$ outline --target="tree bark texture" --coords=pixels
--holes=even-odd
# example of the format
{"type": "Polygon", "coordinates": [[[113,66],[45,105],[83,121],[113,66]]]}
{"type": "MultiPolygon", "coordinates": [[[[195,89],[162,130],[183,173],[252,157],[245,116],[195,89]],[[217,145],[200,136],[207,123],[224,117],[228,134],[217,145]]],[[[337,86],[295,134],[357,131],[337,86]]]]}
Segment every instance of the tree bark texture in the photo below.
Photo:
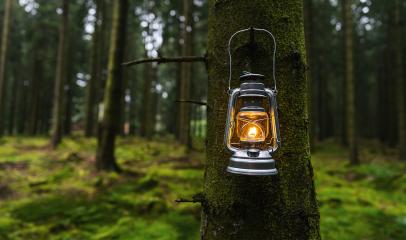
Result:
{"type": "Polygon", "coordinates": [[[346,121],[346,132],[347,142],[349,146],[350,150],[350,163],[354,165],[359,164],[358,151],[358,141],[356,121],[355,97],[354,76],[354,68],[353,45],[353,19],[351,5],[353,0],[343,0],[342,3],[343,24],[344,36],[345,75],[345,91],[344,95],[345,97],[346,121]]]}
{"type": "Polygon", "coordinates": [[[56,75],[54,89],[53,103],[52,124],[52,128],[51,147],[56,148],[61,141],[62,137],[63,116],[64,100],[64,86],[66,78],[66,71],[67,47],[69,15],[69,0],[63,0],[63,10],[59,36],[58,54],[57,59],[56,75]]]}
{"type": "Polygon", "coordinates": [[[13,0],[5,0],[4,16],[2,30],[0,52],[0,135],[3,134],[4,127],[3,124],[4,120],[5,96],[4,97],[5,92],[4,88],[6,85],[6,61],[8,48],[8,44],[10,28],[11,14],[12,4],[13,0]]]}
{"type": "Polygon", "coordinates": [[[122,68],[120,65],[123,60],[125,47],[125,41],[128,5],[128,0],[113,1],[113,17],[108,68],[108,77],[105,89],[104,98],[104,109],[103,118],[100,127],[100,132],[98,138],[98,142],[96,160],[96,167],[100,170],[118,170],[114,155],[115,145],[115,140],[119,125],[120,120],[119,115],[121,111],[121,107],[123,95],[122,90],[122,68]]]}
{"type": "Polygon", "coordinates": [[[304,5],[305,32],[306,44],[306,48],[307,62],[309,67],[307,72],[309,95],[309,119],[311,119],[310,124],[310,130],[309,134],[310,144],[313,147],[316,141],[318,134],[319,123],[318,121],[319,117],[318,106],[318,91],[317,93],[318,85],[317,80],[319,80],[318,78],[314,77],[313,68],[315,68],[314,61],[315,56],[313,43],[314,39],[314,19],[313,17],[314,13],[313,0],[305,0],[304,5]]]}
{"type": "MultiPolygon", "coordinates": [[[[204,196],[201,229],[202,240],[222,239],[237,239],[241,240],[262,239],[284,240],[299,239],[320,239],[319,228],[319,213],[315,195],[308,137],[307,94],[307,86],[305,68],[306,61],[303,16],[303,0],[278,1],[266,0],[252,0],[248,5],[246,1],[238,0],[234,2],[209,0],[208,60],[208,107],[207,160],[205,168],[204,196]],[[225,172],[231,153],[226,150],[223,142],[228,99],[227,90],[228,68],[227,61],[228,57],[226,48],[229,37],[236,31],[250,26],[268,29],[275,35],[277,44],[276,75],[278,82],[279,117],[281,130],[282,146],[274,156],[277,162],[278,175],[261,177],[235,175],[225,172]]],[[[238,77],[242,70],[251,70],[256,73],[264,74],[267,78],[265,85],[272,87],[272,40],[262,33],[256,33],[257,48],[246,48],[249,41],[249,33],[236,38],[233,42],[232,51],[234,61],[232,83],[234,87],[239,85],[238,77]],[[250,54],[251,69],[247,69],[244,59],[250,54]]]]}

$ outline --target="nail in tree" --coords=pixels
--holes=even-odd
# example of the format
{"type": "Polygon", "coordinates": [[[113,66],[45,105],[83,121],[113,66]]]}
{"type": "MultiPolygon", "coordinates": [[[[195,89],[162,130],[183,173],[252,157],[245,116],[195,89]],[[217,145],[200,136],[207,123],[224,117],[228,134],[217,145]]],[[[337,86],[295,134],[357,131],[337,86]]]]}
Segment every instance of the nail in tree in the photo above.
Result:
{"type": "MultiPolygon", "coordinates": [[[[201,231],[202,239],[208,240],[215,239],[320,239],[319,228],[319,214],[315,196],[308,138],[307,91],[305,68],[305,53],[302,0],[282,1],[259,0],[230,2],[209,0],[208,64],[209,79],[208,88],[208,106],[207,159],[205,172],[204,195],[201,231]],[[278,81],[278,93],[280,132],[282,145],[274,156],[279,174],[274,176],[244,176],[231,174],[226,172],[230,155],[223,143],[227,105],[227,55],[226,48],[228,38],[237,30],[250,26],[270,29],[275,36],[278,47],[276,59],[276,74],[278,81]]],[[[247,70],[267,76],[272,76],[272,57],[268,54],[272,47],[267,38],[256,35],[256,45],[249,44],[248,37],[237,38],[232,50],[237,60],[233,66],[232,85],[236,87],[241,70],[247,70]]],[[[270,85],[271,77],[265,84],[270,85]]]]}
{"type": "Polygon", "coordinates": [[[103,106],[104,106],[103,118],[100,127],[96,157],[96,167],[100,170],[119,170],[114,157],[115,141],[120,121],[120,116],[123,93],[122,90],[122,70],[121,63],[123,62],[125,41],[127,16],[128,4],[127,0],[113,1],[113,17],[108,67],[108,77],[105,89],[103,106]]]}

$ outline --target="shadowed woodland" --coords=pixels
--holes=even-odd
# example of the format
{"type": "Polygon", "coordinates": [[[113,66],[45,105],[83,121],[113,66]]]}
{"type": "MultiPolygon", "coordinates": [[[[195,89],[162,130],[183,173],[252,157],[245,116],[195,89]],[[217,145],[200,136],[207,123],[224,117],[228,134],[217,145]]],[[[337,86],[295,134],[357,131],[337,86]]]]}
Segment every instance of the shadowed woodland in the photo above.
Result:
{"type": "Polygon", "coordinates": [[[402,0],[384,1],[362,0],[291,0],[287,1],[165,0],[1,0],[0,9],[0,239],[157,239],[161,240],[224,239],[329,239],[333,240],[372,239],[406,239],[406,46],[406,2],[402,0]],[[281,144],[273,155],[278,175],[268,176],[245,176],[227,172],[231,154],[226,147],[228,127],[226,123],[230,89],[238,88],[243,71],[265,75],[263,84],[277,93],[281,144]],[[227,45],[231,36],[242,28],[248,31],[236,36],[230,47],[232,56],[231,85],[228,85],[229,63],[227,45]],[[274,66],[272,39],[262,32],[255,32],[252,27],[269,30],[275,38],[276,50],[274,66]],[[277,80],[277,92],[272,78],[274,72],[277,80]]]}

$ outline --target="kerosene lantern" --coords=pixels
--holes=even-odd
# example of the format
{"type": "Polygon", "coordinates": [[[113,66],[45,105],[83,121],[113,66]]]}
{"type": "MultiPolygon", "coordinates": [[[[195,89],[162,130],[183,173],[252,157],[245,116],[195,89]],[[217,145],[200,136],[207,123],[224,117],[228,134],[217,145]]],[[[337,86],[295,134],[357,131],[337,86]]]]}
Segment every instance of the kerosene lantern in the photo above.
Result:
{"type": "Polygon", "coordinates": [[[275,76],[275,56],[276,46],[275,39],[271,33],[264,29],[250,28],[241,30],[232,35],[230,39],[228,48],[229,54],[230,73],[229,80],[229,98],[225,137],[225,143],[227,147],[232,153],[227,171],[231,173],[247,175],[274,175],[278,173],[272,155],[280,145],[279,127],[276,97],[277,94],[275,76]],[[231,58],[230,45],[233,37],[237,34],[248,30],[261,31],[268,33],[272,38],[274,42],[273,65],[274,89],[265,87],[265,76],[260,74],[245,72],[240,76],[241,83],[239,88],[231,89],[230,85],[231,77],[231,58]]]}

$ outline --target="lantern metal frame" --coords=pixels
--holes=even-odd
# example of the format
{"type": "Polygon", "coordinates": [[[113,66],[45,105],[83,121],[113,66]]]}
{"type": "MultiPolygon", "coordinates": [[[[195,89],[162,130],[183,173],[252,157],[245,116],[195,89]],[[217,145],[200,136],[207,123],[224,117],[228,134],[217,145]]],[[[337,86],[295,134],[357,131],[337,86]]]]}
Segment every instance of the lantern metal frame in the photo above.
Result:
{"type": "MultiPolygon", "coordinates": [[[[244,175],[263,176],[270,175],[274,175],[278,172],[275,166],[275,161],[271,155],[280,147],[280,139],[278,115],[276,96],[277,95],[275,63],[276,53],[276,42],[275,38],[271,32],[265,29],[255,28],[252,27],[240,30],[234,33],[230,38],[228,42],[229,66],[228,91],[229,97],[226,126],[226,130],[224,138],[225,146],[233,153],[230,159],[229,165],[226,172],[244,175]],[[232,63],[231,44],[234,37],[239,34],[247,31],[251,31],[251,38],[255,30],[267,33],[272,38],[274,47],[273,50],[273,89],[266,88],[264,84],[260,82],[250,82],[259,85],[260,89],[258,94],[255,90],[248,96],[257,97],[264,97],[264,95],[268,98],[269,104],[274,114],[276,133],[275,139],[276,147],[263,150],[253,148],[251,149],[241,149],[231,146],[231,141],[229,145],[230,129],[234,107],[241,92],[241,86],[246,83],[243,82],[239,88],[231,89],[232,63]]],[[[260,79],[264,77],[263,75],[246,72],[243,72],[242,78],[248,77],[260,79]]]]}

